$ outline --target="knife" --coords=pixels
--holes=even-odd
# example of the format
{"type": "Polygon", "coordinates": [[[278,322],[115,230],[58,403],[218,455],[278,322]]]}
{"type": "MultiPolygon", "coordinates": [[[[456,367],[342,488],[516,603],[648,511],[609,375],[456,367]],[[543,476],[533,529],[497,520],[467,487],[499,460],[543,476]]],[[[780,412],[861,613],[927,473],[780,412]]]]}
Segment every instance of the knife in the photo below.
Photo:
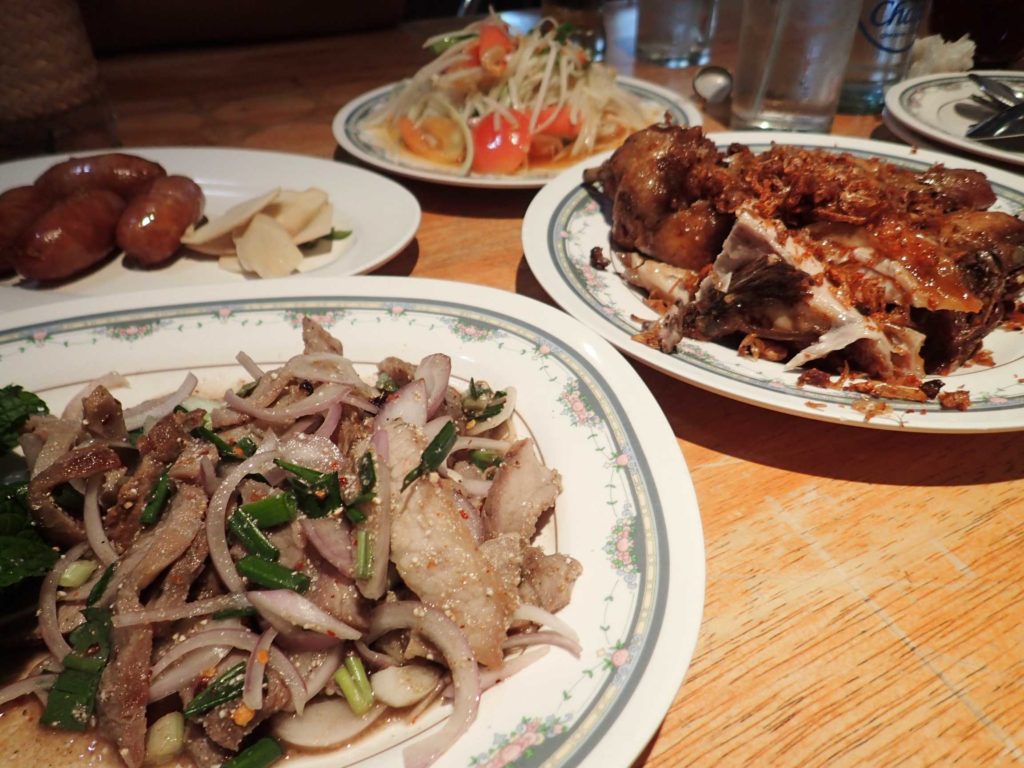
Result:
{"type": "Polygon", "coordinates": [[[970,127],[966,134],[967,138],[978,139],[992,138],[1002,136],[1008,133],[1016,122],[1024,120],[1024,101],[1006,109],[970,127]]]}

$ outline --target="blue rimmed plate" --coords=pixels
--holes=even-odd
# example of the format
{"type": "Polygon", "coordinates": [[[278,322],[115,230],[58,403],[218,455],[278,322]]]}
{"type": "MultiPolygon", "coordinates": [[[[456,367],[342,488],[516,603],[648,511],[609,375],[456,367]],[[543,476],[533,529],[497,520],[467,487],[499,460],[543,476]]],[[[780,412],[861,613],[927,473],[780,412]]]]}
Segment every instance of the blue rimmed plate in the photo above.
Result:
{"type": "MultiPolygon", "coordinates": [[[[346,355],[368,370],[387,354],[417,360],[434,351],[452,356],[454,377],[467,382],[470,376],[518,389],[517,430],[534,438],[547,464],[561,471],[564,491],[541,539],[545,547],[571,554],[584,565],[571,604],[559,614],[579,631],[584,651],[579,660],[557,649],[483,696],[479,719],[439,766],[628,766],[656,729],[681,684],[695,645],[702,613],[705,572],[701,522],[689,473],[667,421],[637,374],[609,344],[569,316],[524,297],[483,287],[408,278],[361,277],[236,286],[228,297],[216,286],[72,300],[6,313],[0,319],[0,383],[15,382],[42,395],[56,411],[87,380],[114,369],[130,378],[133,388],[114,393],[128,405],[177,386],[184,371],[193,370],[202,382],[200,394],[216,397],[245,377],[233,358],[242,349],[263,365],[282,362],[301,349],[301,317],[310,314],[344,342],[346,355]]],[[[342,753],[296,756],[295,766],[401,766],[401,745],[443,715],[443,710],[411,727],[392,724],[342,753]]],[[[20,738],[47,738],[29,728],[17,731],[20,738]]]]}
{"type": "MultiPolygon", "coordinates": [[[[374,116],[384,107],[393,89],[403,84],[393,83],[368,92],[346,104],[335,117],[332,128],[336,140],[348,153],[365,162],[386,171],[412,178],[455,186],[503,189],[523,189],[538,188],[559,174],[560,168],[545,168],[505,175],[472,173],[460,176],[457,170],[416,156],[405,150],[381,128],[372,125],[374,116]]],[[[672,90],[636,78],[618,77],[617,84],[650,105],[652,121],[657,121],[668,111],[680,126],[702,125],[702,117],[695,105],[672,90]]]]}
{"type": "MultiPolygon", "coordinates": [[[[626,284],[618,274],[619,264],[602,272],[590,265],[590,249],[596,245],[609,249],[610,225],[598,197],[581,183],[583,169],[598,165],[609,152],[567,170],[541,190],[531,203],[523,225],[523,246],[529,265],[544,288],[561,306],[631,356],[671,376],[712,391],[759,406],[814,419],[886,429],[927,432],[980,432],[1024,429],[1024,333],[998,328],[984,342],[994,359],[993,366],[969,365],[945,377],[946,391],[969,390],[972,404],[965,412],[941,410],[937,404],[887,400],[885,410],[867,409],[865,396],[796,384],[799,372],[785,371],[782,364],[739,356],[735,349],[719,344],[685,339],[673,354],[665,354],[634,340],[642,319],[654,319],[655,315],[643,302],[640,293],[626,284]]],[[[985,173],[999,198],[994,208],[1019,215],[1024,208],[1024,180],[1019,176],[940,153],[922,151],[891,143],[837,136],[765,132],[726,132],[708,135],[721,147],[737,142],[749,145],[757,153],[775,143],[842,151],[921,169],[940,162],[949,167],[974,168],[985,173]]]]}
{"type": "MultiPolygon", "coordinates": [[[[886,110],[889,116],[903,127],[950,148],[962,150],[979,157],[1010,164],[1024,165],[1024,152],[1008,150],[998,142],[985,142],[967,138],[966,133],[970,126],[989,113],[974,103],[971,98],[982,93],[963,71],[922,76],[899,82],[886,92],[886,110]]],[[[976,73],[1002,81],[1017,89],[1024,88],[1024,71],[989,71],[981,70],[976,73]]]]}

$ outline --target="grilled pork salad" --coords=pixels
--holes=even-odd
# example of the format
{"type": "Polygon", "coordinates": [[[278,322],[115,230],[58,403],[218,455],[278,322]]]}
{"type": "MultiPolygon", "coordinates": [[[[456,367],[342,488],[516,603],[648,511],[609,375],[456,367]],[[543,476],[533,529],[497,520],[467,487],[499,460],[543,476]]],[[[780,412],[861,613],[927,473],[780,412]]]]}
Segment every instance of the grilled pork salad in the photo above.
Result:
{"type": "Polygon", "coordinates": [[[217,403],[195,399],[196,378],[190,373],[175,393],[125,409],[111,393],[115,379],[89,383],[58,418],[40,400],[13,386],[3,416],[19,434],[31,478],[22,486],[8,486],[2,501],[20,512],[34,560],[21,558],[25,577],[41,576],[37,630],[49,654],[23,679],[0,690],[0,704],[34,693],[44,702],[42,725],[71,731],[98,730],[131,768],[186,753],[197,765],[268,766],[289,746],[322,750],[347,743],[380,718],[417,715],[437,701],[452,702],[444,728],[405,749],[407,766],[428,766],[473,723],[482,691],[528,664],[553,644],[578,656],[578,637],[555,613],[566,606],[582,566],[570,556],[546,553],[531,543],[543,514],[552,509],[561,489],[559,472],[545,466],[530,438],[517,438],[514,422],[516,391],[473,379],[461,391],[452,386],[450,358],[434,353],[415,364],[387,357],[368,380],[343,356],[341,343],[307,317],[303,327],[304,351],[274,370],[263,370],[243,352],[237,358],[252,380],[217,403]],[[58,555],[40,537],[64,550],[58,555]]]}
{"type": "Polygon", "coordinates": [[[427,40],[425,46],[439,55],[396,89],[383,110],[374,115],[370,125],[382,129],[410,153],[460,173],[513,174],[529,168],[573,160],[620,143],[625,136],[659,118],[659,107],[640,100],[617,85],[613,69],[591,61],[586,51],[568,39],[568,30],[547,20],[525,35],[515,35],[499,17],[493,14],[486,19],[427,40]]]}
{"type": "Polygon", "coordinates": [[[805,368],[804,382],[921,402],[938,397],[944,408],[966,408],[967,392],[938,393],[943,382],[925,377],[950,372],[978,356],[984,337],[1012,314],[1024,280],[1024,222],[1008,213],[988,210],[997,199],[983,173],[935,166],[920,172],[875,159],[776,144],[760,155],[737,143],[722,151],[698,129],[659,123],[632,135],[606,162],[583,175],[612,205],[611,245],[624,253],[624,279],[648,292],[652,303],[663,315],[637,338],[668,353],[684,338],[733,342],[741,353],[805,368]],[[840,372],[838,384],[827,374],[840,372]]]}

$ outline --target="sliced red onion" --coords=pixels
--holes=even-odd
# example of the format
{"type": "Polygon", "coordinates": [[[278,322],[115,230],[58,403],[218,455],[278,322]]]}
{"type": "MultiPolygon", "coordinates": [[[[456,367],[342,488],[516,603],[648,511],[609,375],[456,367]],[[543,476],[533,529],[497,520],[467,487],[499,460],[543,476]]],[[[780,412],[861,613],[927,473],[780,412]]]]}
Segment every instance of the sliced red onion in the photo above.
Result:
{"type": "Polygon", "coordinates": [[[243,351],[239,351],[236,356],[236,360],[246,371],[253,381],[259,380],[264,374],[262,368],[254,361],[252,357],[243,351]]]}
{"type": "Polygon", "coordinates": [[[261,421],[273,424],[290,424],[300,417],[322,413],[335,403],[341,402],[351,404],[371,413],[376,413],[377,408],[367,400],[353,393],[351,385],[345,384],[327,384],[316,389],[312,395],[287,405],[265,408],[254,404],[230,390],[225,393],[225,403],[235,411],[249,415],[261,421]]]}
{"type": "Polygon", "coordinates": [[[552,631],[539,631],[537,632],[528,632],[511,635],[502,643],[502,648],[507,650],[519,647],[526,647],[540,645],[550,645],[559,647],[579,658],[582,652],[582,646],[578,643],[558,632],[552,631]]]}
{"type": "Polygon", "coordinates": [[[239,483],[249,474],[258,474],[272,467],[276,453],[272,450],[264,452],[259,451],[233,468],[222,481],[209,504],[207,512],[207,534],[211,559],[218,574],[226,587],[233,592],[242,592],[245,586],[235,567],[228,545],[226,531],[226,514],[231,497],[239,483]]]}
{"type": "Polygon", "coordinates": [[[496,427],[511,418],[515,410],[517,398],[517,393],[515,387],[506,387],[506,399],[500,412],[493,416],[485,420],[477,422],[472,428],[467,428],[466,433],[471,436],[476,436],[484,433],[496,427]]]}
{"type": "Polygon", "coordinates": [[[354,641],[354,646],[357,652],[362,658],[366,662],[375,670],[396,666],[397,662],[389,655],[375,651],[367,646],[362,640],[354,641]]]}
{"type": "MultiPolygon", "coordinates": [[[[392,494],[390,474],[378,461],[377,484],[376,490],[377,498],[368,520],[361,524],[368,532],[372,549],[370,554],[371,572],[368,579],[355,581],[357,588],[363,596],[375,600],[383,597],[387,588],[388,565],[390,560],[391,514],[392,494]]],[[[375,433],[371,443],[377,438],[375,433]]]]}
{"type": "MultiPolygon", "coordinates": [[[[214,629],[194,635],[182,641],[165,653],[152,667],[151,675],[153,679],[173,663],[192,651],[213,646],[229,647],[251,652],[257,643],[259,638],[251,631],[243,629],[214,629]]],[[[269,666],[280,673],[288,689],[297,712],[301,713],[308,698],[304,680],[292,662],[278,649],[271,645],[270,652],[269,666]]]]}
{"type": "Polygon", "coordinates": [[[449,356],[439,353],[435,353],[424,357],[414,372],[414,378],[424,380],[426,388],[427,398],[426,406],[427,418],[432,417],[445,399],[451,373],[451,360],[449,356]]]}
{"type": "Polygon", "coordinates": [[[403,754],[406,768],[425,768],[451,747],[475,720],[479,708],[480,685],[478,668],[467,638],[457,625],[441,611],[416,601],[400,601],[378,605],[371,617],[371,628],[365,640],[368,644],[385,633],[398,629],[413,629],[435,645],[444,657],[451,672],[454,696],[451,714],[442,729],[407,748],[403,754]]]}
{"type": "Polygon", "coordinates": [[[22,449],[28,469],[32,477],[35,473],[34,468],[37,462],[44,444],[42,437],[34,433],[23,433],[18,437],[19,444],[22,449]]]}
{"type": "Polygon", "coordinates": [[[303,716],[280,713],[272,720],[272,732],[281,740],[300,749],[325,750],[342,746],[373,724],[388,709],[380,705],[374,706],[362,716],[355,715],[346,701],[340,697],[328,697],[311,703],[303,716]]]}
{"type": "Polygon", "coordinates": [[[244,680],[242,700],[244,705],[254,711],[262,708],[263,698],[263,684],[265,668],[269,660],[271,646],[277,634],[277,630],[271,627],[262,634],[250,654],[246,664],[246,671],[244,680]]]}
{"type": "Polygon", "coordinates": [[[123,414],[126,427],[129,431],[143,427],[148,419],[157,420],[172,412],[174,408],[192,394],[198,384],[198,379],[191,371],[185,377],[178,389],[168,395],[146,401],[136,406],[124,410],[123,414]]]}
{"type": "Polygon", "coordinates": [[[204,600],[200,600],[178,606],[157,609],[118,613],[112,620],[113,626],[118,627],[132,626],[191,618],[208,615],[218,611],[245,608],[250,604],[244,594],[238,593],[233,593],[204,600]]]}
{"type": "Polygon", "coordinates": [[[148,543],[136,543],[126,557],[115,564],[113,574],[101,596],[95,601],[94,606],[99,608],[108,607],[112,604],[121,586],[148,555],[155,541],[151,539],[148,543]]]}
{"type": "Polygon", "coordinates": [[[381,465],[386,465],[389,460],[389,452],[390,442],[388,434],[384,429],[376,429],[372,435],[370,443],[377,455],[378,461],[381,465]]]}
{"type": "Polygon", "coordinates": [[[82,557],[89,548],[88,542],[82,542],[70,548],[55,564],[43,581],[40,591],[38,620],[41,637],[52,655],[58,662],[62,662],[64,658],[72,649],[64,639],[59,627],[56,601],[59,582],[67,567],[82,557]]]}
{"type": "Polygon", "coordinates": [[[302,517],[300,524],[308,540],[322,557],[343,575],[350,579],[355,579],[355,557],[352,546],[350,529],[345,519],[325,517],[316,519],[302,517]]]}
{"type": "Polygon", "coordinates": [[[83,519],[87,540],[94,553],[104,565],[108,565],[118,560],[118,555],[111,544],[103,528],[98,501],[99,489],[103,481],[102,476],[93,476],[88,482],[84,499],[83,512],[83,519]]]}
{"type": "Polygon", "coordinates": [[[200,474],[204,490],[208,496],[213,496],[217,489],[220,483],[220,479],[216,473],[216,468],[211,458],[207,456],[203,456],[200,460],[200,474]]]}
{"type": "Polygon", "coordinates": [[[361,637],[361,632],[325,612],[309,600],[289,589],[251,591],[246,594],[251,604],[269,621],[275,619],[285,621],[297,628],[316,632],[333,638],[354,640],[361,637]]]}
{"type": "Polygon", "coordinates": [[[379,430],[387,421],[400,420],[414,426],[422,428],[427,422],[427,390],[425,382],[421,379],[415,379],[402,387],[389,397],[377,415],[374,424],[374,429],[379,430]]]}
{"type": "Polygon", "coordinates": [[[323,353],[308,353],[296,356],[287,361],[279,373],[293,376],[297,378],[317,382],[328,382],[349,384],[365,395],[369,395],[373,392],[372,388],[362,380],[351,361],[341,355],[325,352],[323,353]]]}
{"type": "Polygon", "coordinates": [[[324,415],[323,421],[314,434],[319,437],[332,439],[339,423],[343,408],[340,403],[334,403],[324,415]]]}
{"type": "Polygon", "coordinates": [[[151,679],[157,679],[159,675],[177,661],[196,650],[211,647],[238,648],[245,650],[251,650],[259,638],[249,630],[237,627],[212,629],[197,633],[182,640],[167,650],[151,667],[151,679]]]}
{"type": "Polygon", "coordinates": [[[578,644],[579,637],[576,631],[566,622],[552,613],[538,606],[524,603],[519,606],[513,614],[513,621],[521,620],[528,621],[543,627],[548,627],[578,644]]]}
{"type": "Polygon", "coordinates": [[[176,664],[152,680],[149,690],[148,699],[150,703],[161,700],[166,697],[181,690],[204,672],[217,666],[230,650],[230,646],[211,646],[195,650],[185,656],[176,664]]]}
{"type": "Polygon", "coordinates": [[[306,681],[307,695],[311,699],[320,693],[325,687],[342,662],[344,653],[344,649],[341,644],[337,644],[328,651],[323,660],[309,675],[306,681]]]}
{"type": "MultiPolygon", "coordinates": [[[[480,679],[481,691],[485,691],[526,668],[544,656],[549,652],[549,647],[543,646],[532,652],[523,653],[505,661],[501,667],[494,669],[486,669],[480,673],[480,679]]],[[[451,699],[453,695],[453,687],[449,684],[443,691],[443,696],[447,699],[451,699]]]]}
{"type": "MultiPolygon", "coordinates": [[[[297,420],[281,435],[282,439],[289,439],[298,435],[308,433],[317,422],[318,416],[307,416],[297,420]]],[[[333,408],[337,406],[330,406],[333,408]]]]}
{"type": "Polygon", "coordinates": [[[49,690],[56,678],[53,673],[32,676],[0,688],[0,706],[23,696],[49,690]]]}

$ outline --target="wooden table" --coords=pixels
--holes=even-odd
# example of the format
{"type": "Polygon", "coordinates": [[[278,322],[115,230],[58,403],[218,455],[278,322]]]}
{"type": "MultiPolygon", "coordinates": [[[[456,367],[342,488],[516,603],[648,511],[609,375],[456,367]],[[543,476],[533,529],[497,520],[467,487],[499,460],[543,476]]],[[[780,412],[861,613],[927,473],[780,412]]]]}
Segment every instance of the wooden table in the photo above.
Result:
{"type": "MultiPolygon", "coordinates": [[[[663,407],[693,476],[702,512],[707,552],[707,591],[702,632],[688,676],[655,737],[636,763],[650,768],[683,765],[1008,765],[1024,761],[1024,457],[1018,434],[955,436],[904,434],[832,425],[783,415],[717,396],[637,365],[637,369],[663,407]]],[[[426,35],[454,26],[449,20],[408,23],[400,28],[354,36],[257,46],[135,55],[101,61],[101,72],[125,145],[210,145],[265,148],[347,160],[331,136],[330,121],[347,99],[407,75],[429,58],[419,47],[426,35]]],[[[550,302],[521,255],[520,224],[533,192],[487,192],[404,181],[423,205],[423,223],[415,242],[379,273],[442,278],[490,285],[550,302]]],[[[621,70],[689,93],[693,69],[668,70],[632,61],[632,10],[612,5],[608,14],[609,60],[621,70]]],[[[834,132],[865,137],[883,132],[877,117],[838,116],[834,132]]],[[[735,15],[726,16],[714,49],[714,60],[730,66],[735,55],[735,15]]],[[[706,122],[710,129],[722,128],[723,113],[712,112],[706,122]]]]}

